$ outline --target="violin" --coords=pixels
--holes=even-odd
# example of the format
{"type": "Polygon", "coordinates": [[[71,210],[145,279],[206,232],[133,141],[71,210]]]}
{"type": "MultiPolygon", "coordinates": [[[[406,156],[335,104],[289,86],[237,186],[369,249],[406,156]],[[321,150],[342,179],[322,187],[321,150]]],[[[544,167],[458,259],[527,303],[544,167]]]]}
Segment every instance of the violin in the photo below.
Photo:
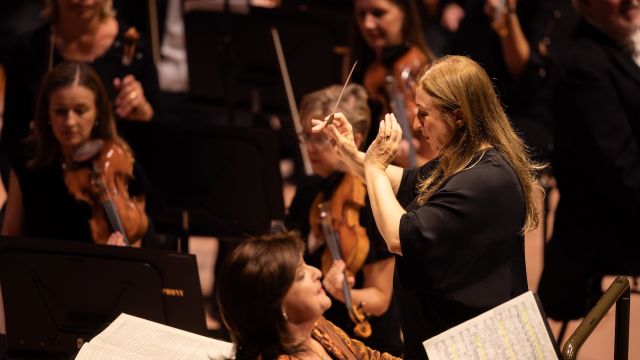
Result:
{"type": "Polygon", "coordinates": [[[372,332],[371,326],[362,310],[363,304],[353,305],[350,289],[347,280],[348,276],[357,273],[363,266],[368,254],[370,244],[364,228],[359,224],[360,212],[365,203],[366,188],[363,181],[359,178],[350,174],[346,174],[329,200],[325,199],[323,194],[318,194],[314,200],[310,214],[310,222],[313,233],[319,239],[323,239],[327,245],[322,256],[322,271],[326,274],[335,260],[343,260],[346,265],[342,289],[348,314],[354,325],[354,333],[361,338],[368,338],[372,332]]]}
{"type": "Polygon", "coordinates": [[[364,86],[369,93],[371,98],[383,105],[383,113],[394,112],[403,132],[403,137],[409,145],[408,164],[401,165],[415,167],[435,157],[433,152],[425,141],[420,141],[420,149],[415,148],[413,137],[422,138],[421,134],[414,133],[412,123],[417,113],[415,98],[416,80],[419,73],[427,64],[427,55],[416,46],[410,46],[406,45],[389,47],[383,51],[380,59],[369,66],[365,73],[364,80],[364,86]]]}
{"type": "Polygon", "coordinates": [[[111,234],[117,231],[123,235],[125,244],[138,246],[148,227],[148,219],[144,209],[144,201],[129,197],[128,185],[133,176],[133,155],[127,146],[115,140],[103,140],[99,139],[90,141],[79,148],[63,165],[64,181],[71,195],[78,201],[87,203],[92,208],[92,216],[89,223],[93,241],[99,244],[106,244],[111,234]]]}

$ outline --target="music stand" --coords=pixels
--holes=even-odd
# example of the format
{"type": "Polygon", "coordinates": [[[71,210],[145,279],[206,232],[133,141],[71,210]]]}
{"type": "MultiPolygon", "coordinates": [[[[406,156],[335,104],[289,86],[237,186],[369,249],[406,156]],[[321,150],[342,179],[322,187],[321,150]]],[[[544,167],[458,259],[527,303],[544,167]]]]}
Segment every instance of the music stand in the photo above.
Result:
{"type": "Polygon", "coordinates": [[[279,32],[295,96],[299,98],[305,94],[332,84],[341,83],[342,65],[349,24],[349,18],[340,13],[319,9],[307,10],[283,8],[277,9],[252,8],[247,15],[197,10],[189,11],[184,15],[187,58],[189,69],[190,93],[193,98],[225,106],[231,113],[238,108],[251,109],[253,113],[265,112],[280,114],[289,112],[284,88],[271,35],[271,27],[275,27],[279,32]]]}
{"type": "Polygon", "coordinates": [[[186,238],[189,234],[208,236],[241,236],[266,232],[274,220],[283,220],[284,210],[276,133],[270,130],[206,124],[187,124],[154,122],[148,123],[122,122],[120,130],[133,146],[136,158],[148,178],[151,188],[147,203],[147,210],[158,230],[183,236],[182,250],[186,251],[186,238]]]}
{"type": "Polygon", "coordinates": [[[9,355],[13,357],[67,358],[111,321],[124,312],[195,333],[206,335],[205,318],[197,266],[193,255],[146,249],[128,248],[52,240],[0,237],[0,282],[4,299],[9,355]]]}

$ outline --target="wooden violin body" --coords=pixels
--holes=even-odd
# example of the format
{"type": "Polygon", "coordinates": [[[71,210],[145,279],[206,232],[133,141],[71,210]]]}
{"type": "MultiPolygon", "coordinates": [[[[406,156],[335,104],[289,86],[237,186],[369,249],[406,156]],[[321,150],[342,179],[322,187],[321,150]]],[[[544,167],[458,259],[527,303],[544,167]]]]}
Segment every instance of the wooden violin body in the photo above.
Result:
{"type": "Polygon", "coordinates": [[[105,244],[113,232],[118,231],[123,235],[127,244],[138,245],[148,228],[148,220],[144,208],[144,200],[129,197],[128,185],[133,176],[133,169],[134,159],[127,146],[113,140],[107,140],[100,146],[92,145],[97,148],[97,152],[93,155],[81,160],[67,161],[64,168],[64,180],[70,193],[79,201],[89,204],[92,210],[92,216],[89,221],[92,237],[96,243],[105,244]]]}
{"type": "Polygon", "coordinates": [[[381,61],[377,61],[370,65],[365,73],[364,81],[364,85],[374,99],[380,102],[385,108],[385,110],[392,110],[394,94],[388,92],[387,84],[392,80],[395,86],[394,90],[404,98],[404,110],[411,120],[415,114],[415,95],[416,79],[419,72],[427,65],[427,57],[420,49],[414,46],[409,48],[405,52],[390,63],[381,61]]]}
{"type": "Polygon", "coordinates": [[[342,288],[346,308],[354,325],[354,333],[361,338],[367,338],[371,335],[372,331],[366,315],[362,311],[362,304],[353,304],[349,286],[347,280],[348,276],[357,273],[363,266],[368,254],[370,245],[365,229],[359,224],[360,210],[365,204],[366,189],[363,181],[359,178],[350,174],[345,174],[343,179],[333,193],[330,199],[325,199],[323,194],[318,194],[313,203],[310,215],[311,228],[316,238],[324,240],[326,246],[322,256],[322,270],[326,275],[334,260],[343,260],[346,266],[342,288]]]}
{"type": "Polygon", "coordinates": [[[422,134],[413,130],[413,122],[417,113],[417,109],[415,101],[416,81],[419,74],[427,64],[427,56],[418,47],[412,46],[407,48],[403,47],[395,47],[383,56],[384,60],[376,61],[367,68],[364,79],[364,86],[369,93],[371,98],[380,103],[383,107],[382,114],[393,112],[397,119],[403,131],[403,138],[409,143],[409,152],[407,162],[400,165],[405,167],[409,166],[413,167],[418,166],[434,157],[433,151],[423,139],[422,134]],[[414,143],[413,138],[417,138],[419,146],[414,143]]]}

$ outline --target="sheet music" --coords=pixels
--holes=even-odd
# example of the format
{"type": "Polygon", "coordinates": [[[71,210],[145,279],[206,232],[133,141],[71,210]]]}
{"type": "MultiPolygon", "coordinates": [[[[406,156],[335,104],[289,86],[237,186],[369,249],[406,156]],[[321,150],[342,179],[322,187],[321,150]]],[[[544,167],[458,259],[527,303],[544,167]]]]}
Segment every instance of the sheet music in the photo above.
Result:
{"type": "Polygon", "coordinates": [[[423,343],[430,360],[488,360],[514,359],[535,360],[559,359],[554,343],[548,331],[537,302],[532,292],[527,292],[501,305],[442,333],[428,340],[423,343]]]}
{"type": "Polygon", "coordinates": [[[126,314],[121,314],[113,323],[88,343],[87,355],[83,354],[86,343],[76,358],[77,360],[90,359],[96,359],[96,353],[100,353],[100,359],[122,359],[139,360],[146,359],[165,360],[198,359],[207,360],[220,357],[231,357],[234,348],[231,343],[213,339],[184,331],[126,314]]]}
{"type": "Polygon", "coordinates": [[[97,345],[95,345],[90,342],[84,344],[75,359],[78,360],[90,359],[93,360],[147,360],[150,358],[146,357],[129,353],[123,350],[104,347],[97,345]]]}

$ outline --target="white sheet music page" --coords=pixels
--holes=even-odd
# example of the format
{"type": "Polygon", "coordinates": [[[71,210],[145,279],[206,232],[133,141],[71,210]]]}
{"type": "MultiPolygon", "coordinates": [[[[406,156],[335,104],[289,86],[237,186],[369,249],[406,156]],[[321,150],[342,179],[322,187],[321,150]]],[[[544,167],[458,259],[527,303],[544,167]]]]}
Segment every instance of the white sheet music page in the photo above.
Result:
{"type": "Polygon", "coordinates": [[[81,348],[76,360],[92,359],[105,360],[117,359],[132,360],[179,360],[183,359],[206,360],[232,357],[233,345],[230,343],[202,336],[161,324],[150,321],[123,313],[104,330],[81,348]]]}
{"type": "Polygon", "coordinates": [[[423,344],[430,360],[537,360],[559,359],[554,343],[547,329],[546,322],[532,292],[527,292],[478,316],[448,330],[430,339],[426,340],[423,344]]]}

